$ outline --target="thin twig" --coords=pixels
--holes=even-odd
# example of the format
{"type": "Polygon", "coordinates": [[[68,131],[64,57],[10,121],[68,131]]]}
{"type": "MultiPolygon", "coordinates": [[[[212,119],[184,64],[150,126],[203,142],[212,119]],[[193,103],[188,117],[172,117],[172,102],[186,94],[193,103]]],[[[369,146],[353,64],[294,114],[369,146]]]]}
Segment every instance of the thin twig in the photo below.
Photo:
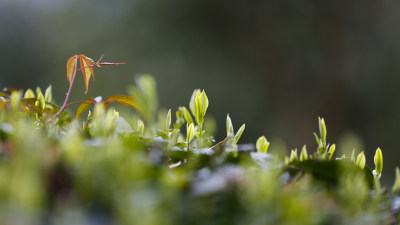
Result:
{"type": "MultiPolygon", "coordinates": [[[[70,96],[74,82],[76,75],[76,74],[78,70],[76,69],[75,68],[71,81],[68,92],[67,92],[65,100],[62,106],[58,112],[49,119],[47,120],[47,124],[51,123],[52,121],[62,113],[67,106],[67,103],[70,97],[70,96]]],[[[78,57],[75,57],[75,67],[77,67],[78,61],[78,57]]]]}

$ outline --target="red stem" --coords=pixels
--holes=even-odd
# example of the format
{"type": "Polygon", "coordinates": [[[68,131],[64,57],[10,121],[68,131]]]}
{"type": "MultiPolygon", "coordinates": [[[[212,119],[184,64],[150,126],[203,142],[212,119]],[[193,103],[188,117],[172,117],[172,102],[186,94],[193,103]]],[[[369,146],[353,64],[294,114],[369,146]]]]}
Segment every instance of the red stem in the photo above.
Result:
{"type": "MultiPolygon", "coordinates": [[[[105,63],[100,63],[89,65],[91,66],[82,67],[78,69],[75,69],[74,73],[72,77],[68,91],[64,102],[62,106],[56,114],[55,114],[49,119],[47,121],[48,124],[52,122],[55,118],[59,116],[65,109],[71,105],[85,102],[85,101],[69,103],[68,105],[68,103],[76,75],[77,72],[83,69],[96,66],[103,65],[115,65],[126,64],[124,63],[113,63],[103,62],[105,63]]],[[[75,65],[77,68],[78,62],[78,57],[75,57],[75,65]]],[[[107,101],[102,103],[108,103],[115,102],[113,99],[112,101],[107,101]]],[[[93,102],[92,102],[88,102],[88,104],[98,104],[93,102]]]]}
{"type": "MultiPolygon", "coordinates": [[[[62,106],[59,111],[48,120],[47,121],[48,125],[50,123],[57,117],[62,113],[67,106],[67,103],[70,97],[70,96],[74,82],[76,75],[76,74],[78,70],[76,68],[75,70],[71,80],[68,92],[67,92],[65,100],[62,106]]],[[[78,57],[76,57],[75,60],[75,65],[77,68],[78,62],[78,57]]]]}

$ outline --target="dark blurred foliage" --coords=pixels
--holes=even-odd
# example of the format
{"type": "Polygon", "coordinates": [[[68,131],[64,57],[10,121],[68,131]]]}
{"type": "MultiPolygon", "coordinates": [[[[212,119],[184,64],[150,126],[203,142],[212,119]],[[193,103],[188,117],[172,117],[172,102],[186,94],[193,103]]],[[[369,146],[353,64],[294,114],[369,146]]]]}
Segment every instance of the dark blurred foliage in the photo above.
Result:
{"type": "MultiPolygon", "coordinates": [[[[254,142],[258,136],[265,135],[270,138],[278,137],[285,141],[288,148],[300,148],[302,143],[307,142],[310,150],[316,147],[311,133],[317,130],[317,116],[323,116],[327,121],[329,142],[339,142],[346,133],[356,133],[363,142],[357,151],[365,150],[371,166],[374,151],[379,145],[384,151],[384,171],[389,177],[394,174],[394,166],[399,164],[400,104],[400,3],[396,1],[282,1],[256,0],[252,1],[170,0],[63,1],[59,0],[5,0],[0,3],[0,86],[24,88],[46,87],[51,83],[58,103],[62,102],[67,86],[65,71],[65,60],[74,54],[85,54],[96,59],[104,53],[104,60],[114,62],[125,61],[127,65],[96,70],[96,82],[90,86],[88,96],[107,95],[124,92],[136,74],[149,73],[157,77],[161,106],[175,109],[180,105],[187,104],[193,88],[205,88],[210,100],[210,113],[216,117],[219,127],[218,138],[224,135],[225,117],[229,112],[236,129],[242,123],[246,123],[246,130],[242,138],[242,142],[254,142]]],[[[73,99],[86,99],[82,80],[80,76],[73,90],[73,99]]]]}

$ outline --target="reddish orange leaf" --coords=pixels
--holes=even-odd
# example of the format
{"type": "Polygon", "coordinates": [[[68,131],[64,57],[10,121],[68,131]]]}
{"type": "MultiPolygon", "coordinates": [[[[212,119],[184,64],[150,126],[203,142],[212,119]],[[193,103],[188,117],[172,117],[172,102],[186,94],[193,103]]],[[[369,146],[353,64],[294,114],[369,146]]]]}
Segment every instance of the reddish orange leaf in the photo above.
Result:
{"type": "Polygon", "coordinates": [[[85,55],[80,55],[80,65],[82,69],[83,76],[84,78],[86,91],[85,92],[86,94],[88,90],[89,82],[92,75],[94,80],[94,73],[93,68],[94,64],[93,64],[91,59],[86,57],[85,55]]]}
{"type": "Polygon", "coordinates": [[[85,93],[87,93],[90,79],[93,75],[93,81],[94,79],[94,73],[93,68],[94,66],[99,67],[101,67],[101,65],[115,65],[126,64],[124,63],[112,63],[106,62],[104,63],[100,62],[101,58],[98,62],[96,62],[92,59],[82,54],[78,54],[80,55],[75,55],[69,58],[66,65],[67,69],[67,78],[70,86],[75,72],[81,70],[84,78],[85,84],[85,93]],[[77,67],[77,60],[79,60],[80,66],[79,70],[77,67]]]}
{"type": "Polygon", "coordinates": [[[67,60],[66,68],[67,72],[67,79],[69,83],[70,84],[71,84],[72,78],[74,73],[76,69],[76,62],[77,62],[76,58],[80,57],[77,55],[75,55],[71,57],[67,60]]]}
{"type": "Polygon", "coordinates": [[[131,96],[121,95],[112,95],[114,96],[109,96],[107,99],[107,101],[114,101],[119,103],[136,109],[139,110],[137,101],[131,96]]]}
{"type": "Polygon", "coordinates": [[[78,119],[83,112],[84,112],[89,108],[91,101],[88,100],[84,102],[80,104],[80,105],[77,110],[76,115],[76,119],[78,119]]]}
{"type": "Polygon", "coordinates": [[[2,109],[7,107],[7,103],[2,101],[0,101],[0,110],[2,110],[2,109]]]}

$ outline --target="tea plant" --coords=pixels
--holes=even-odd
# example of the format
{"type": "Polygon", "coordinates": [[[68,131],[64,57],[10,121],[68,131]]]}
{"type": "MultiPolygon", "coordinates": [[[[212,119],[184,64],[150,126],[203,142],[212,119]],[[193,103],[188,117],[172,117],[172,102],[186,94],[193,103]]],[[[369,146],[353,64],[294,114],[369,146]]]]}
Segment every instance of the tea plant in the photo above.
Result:
{"type": "Polygon", "coordinates": [[[336,145],[328,143],[325,119],[318,118],[319,134],[314,134],[316,142],[315,153],[303,146],[300,152],[294,148],[287,156],[281,157],[273,152],[278,148],[263,135],[252,144],[238,144],[245,129],[245,123],[235,132],[230,115],[226,116],[226,138],[218,142],[214,140],[207,113],[210,101],[204,90],[195,89],[187,106],[180,106],[176,111],[159,109],[156,82],[149,74],[137,77],[136,84],[127,88],[128,95],[112,95],[104,101],[98,97],[79,102],[68,103],[77,72],[82,71],[87,92],[90,79],[93,75],[93,67],[121,64],[96,62],[83,55],[75,55],[67,60],[67,77],[69,88],[62,107],[53,103],[51,85],[43,93],[40,88],[30,90],[5,89],[0,95],[0,224],[98,224],[147,224],[397,224],[400,210],[400,172],[396,167],[396,178],[392,188],[381,187],[380,180],[383,168],[383,155],[381,149],[376,150],[373,170],[367,165],[364,152],[353,152],[351,156],[335,156],[336,145]],[[123,115],[109,106],[113,101],[137,109],[123,115]],[[74,116],[64,110],[74,104],[80,104],[74,116]],[[84,119],[79,117],[93,106],[84,119]]]}

